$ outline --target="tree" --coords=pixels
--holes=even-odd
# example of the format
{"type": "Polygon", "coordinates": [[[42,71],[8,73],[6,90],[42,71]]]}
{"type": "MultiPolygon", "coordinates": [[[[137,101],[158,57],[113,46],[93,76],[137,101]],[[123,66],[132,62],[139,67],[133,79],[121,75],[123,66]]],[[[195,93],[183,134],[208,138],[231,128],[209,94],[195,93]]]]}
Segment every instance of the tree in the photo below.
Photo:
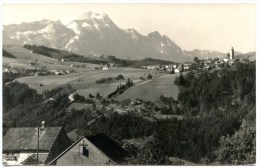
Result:
{"type": "Polygon", "coordinates": [[[160,143],[155,140],[147,142],[141,149],[140,149],[133,147],[129,149],[133,149],[131,150],[129,150],[131,154],[130,157],[126,158],[128,164],[133,165],[158,165],[169,164],[169,160],[166,157],[164,152],[160,149],[159,144],[160,143]]]}
{"type": "Polygon", "coordinates": [[[228,52],[227,57],[228,58],[230,58],[230,54],[228,52]]]}
{"type": "Polygon", "coordinates": [[[100,100],[101,98],[100,94],[98,92],[96,95],[96,98],[100,100]]]}
{"type": "Polygon", "coordinates": [[[179,77],[176,77],[175,81],[174,79],[174,84],[178,85],[179,86],[184,86],[186,83],[186,81],[182,73],[181,73],[179,77]]]}
{"type": "Polygon", "coordinates": [[[194,57],[194,62],[197,64],[199,61],[198,57],[194,57]]]}
{"type": "Polygon", "coordinates": [[[255,164],[256,160],[256,130],[255,125],[252,125],[245,120],[242,123],[241,127],[235,134],[231,136],[227,135],[227,137],[223,136],[220,138],[220,145],[219,149],[215,152],[216,157],[215,161],[221,164],[230,164],[234,165],[243,164],[255,164]]]}
{"type": "Polygon", "coordinates": [[[150,73],[147,77],[147,79],[152,79],[152,75],[150,73]]]}
{"type": "Polygon", "coordinates": [[[37,164],[37,158],[36,154],[31,154],[33,155],[27,156],[29,157],[25,159],[22,163],[22,165],[35,165],[44,164],[42,162],[38,162],[37,164]]]}
{"type": "Polygon", "coordinates": [[[121,74],[116,77],[117,80],[122,80],[120,79],[124,80],[124,76],[121,74]]]}
{"type": "Polygon", "coordinates": [[[94,98],[94,97],[90,92],[89,97],[90,98],[94,98]]]}

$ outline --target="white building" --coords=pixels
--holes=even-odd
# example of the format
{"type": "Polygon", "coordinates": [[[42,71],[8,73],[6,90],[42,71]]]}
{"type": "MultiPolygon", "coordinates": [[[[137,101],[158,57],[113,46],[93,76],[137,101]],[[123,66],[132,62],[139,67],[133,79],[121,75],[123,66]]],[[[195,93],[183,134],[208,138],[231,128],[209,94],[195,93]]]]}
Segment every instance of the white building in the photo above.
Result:
{"type": "Polygon", "coordinates": [[[108,70],[109,69],[108,66],[105,66],[101,69],[104,70],[108,70]]]}
{"type": "Polygon", "coordinates": [[[179,69],[175,69],[174,71],[175,73],[179,73],[181,71],[179,69]]]}

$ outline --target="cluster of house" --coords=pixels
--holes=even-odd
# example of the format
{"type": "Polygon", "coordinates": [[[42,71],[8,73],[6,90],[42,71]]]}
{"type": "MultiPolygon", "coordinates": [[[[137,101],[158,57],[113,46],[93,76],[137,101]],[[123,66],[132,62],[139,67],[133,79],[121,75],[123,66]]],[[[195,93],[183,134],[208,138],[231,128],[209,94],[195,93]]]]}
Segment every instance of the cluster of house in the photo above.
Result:
{"type": "Polygon", "coordinates": [[[189,70],[189,66],[191,66],[187,63],[183,64],[174,64],[162,65],[158,65],[142,66],[141,68],[153,70],[157,70],[166,72],[177,73],[189,70]]]}
{"type": "Polygon", "coordinates": [[[44,120],[41,127],[20,127],[10,128],[7,132],[3,137],[3,156],[2,160],[4,165],[27,165],[31,164],[44,165],[73,166],[96,165],[114,165],[123,161],[123,157],[125,156],[125,151],[114,141],[104,134],[100,134],[90,137],[80,136],[77,130],[71,131],[67,135],[62,127],[46,127],[44,120]]]}
{"type": "Polygon", "coordinates": [[[23,74],[27,76],[40,76],[49,75],[53,73],[49,72],[46,68],[33,68],[29,69],[23,68],[17,68],[11,65],[12,66],[6,65],[4,65],[3,68],[3,73],[11,73],[9,72],[16,74],[23,74]]]}
{"type": "Polygon", "coordinates": [[[3,72],[8,72],[6,73],[10,72],[15,74],[20,73],[21,73],[21,69],[15,68],[14,66],[4,65],[3,66],[3,72]]]}
{"type": "Polygon", "coordinates": [[[9,73],[10,72],[16,74],[20,73],[21,74],[25,74],[27,76],[37,76],[54,75],[64,75],[74,73],[76,73],[76,71],[72,69],[68,70],[47,70],[46,67],[38,68],[33,68],[29,69],[23,68],[18,68],[11,65],[12,66],[8,65],[4,65],[3,68],[3,72],[9,73]]]}
{"type": "Polygon", "coordinates": [[[149,69],[154,70],[158,70],[166,72],[172,72],[177,73],[192,70],[202,70],[200,69],[207,70],[218,69],[224,67],[227,63],[230,67],[231,66],[234,64],[235,60],[234,50],[232,46],[231,52],[227,54],[227,58],[217,58],[211,59],[213,58],[208,58],[205,60],[197,60],[193,62],[181,64],[180,64],[159,65],[143,66],[141,68],[149,69]]]}
{"type": "Polygon", "coordinates": [[[48,71],[51,73],[49,74],[56,75],[64,75],[74,73],[76,73],[76,71],[72,69],[70,70],[52,70],[48,71]]]}
{"type": "Polygon", "coordinates": [[[236,61],[235,59],[234,50],[232,46],[230,53],[228,53],[226,58],[217,58],[211,59],[213,58],[208,58],[205,60],[197,60],[190,64],[190,66],[189,66],[191,70],[196,70],[200,69],[207,70],[219,69],[222,68],[226,65],[232,66],[235,62],[236,61]]]}
{"type": "Polygon", "coordinates": [[[113,64],[109,63],[107,63],[105,64],[97,67],[93,67],[92,71],[93,70],[106,70],[113,69],[114,70],[117,66],[113,64]]]}

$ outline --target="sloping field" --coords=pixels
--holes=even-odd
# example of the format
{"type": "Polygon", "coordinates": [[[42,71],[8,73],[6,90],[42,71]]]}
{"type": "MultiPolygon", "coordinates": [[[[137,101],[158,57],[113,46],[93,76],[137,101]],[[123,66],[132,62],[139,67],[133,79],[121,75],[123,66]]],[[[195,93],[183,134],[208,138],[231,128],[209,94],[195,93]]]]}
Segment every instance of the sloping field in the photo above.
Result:
{"type": "Polygon", "coordinates": [[[129,99],[134,99],[138,98],[155,102],[159,102],[160,100],[160,96],[163,95],[167,97],[174,97],[176,100],[179,92],[178,88],[179,87],[174,84],[174,80],[177,75],[178,74],[164,74],[158,77],[158,78],[147,81],[146,81],[139,83],[125,91],[123,94],[119,95],[116,99],[120,101],[122,100],[129,99]]]}
{"type": "Polygon", "coordinates": [[[115,91],[116,90],[118,85],[121,83],[121,84],[125,84],[125,81],[121,80],[119,81],[108,84],[93,84],[86,88],[77,90],[76,93],[85,97],[88,97],[90,93],[91,94],[95,96],[98,93],[103,96],[106,97],[111,93],[115,91]]]}
{"type": "MultiPolygon", "coordinates": [[[[75,82],[82,82],[81,78],[82,79],[87,78],[90,76],[97,74],[101,72],[92,71],[88,71],[90,72],[78,73],[63,75],[59,75],[41,76],[31,76],[15,79],[19,82],[28,84],[29,87],[37,90],[38,93],[42,93],[42,91],[46,90],[50,90],[54,88],[75,82]],[[42,86],[39,85],[41,84],[42,86]]],[[[91,82],[90,80],[89,82],[91,82]]]]}
{"type": "Polygon", "coordinates": [[[43,55],[33,53],[29,50],[22,47],[23,46],[18,46],[14,45],[13,46],[5,47],[3,49],[9,52],[14,55],[17,59],[29,60],[33,60],[37,59],[38,61],[47,62],[58,62],[58,60],[48,57],[47,57],[43,55]]]}
{"type": "Polygon", "coordinates": [[[99,65],[86,63],[72,62],[67,61],[65,62],[61,62],[56,59],[42,55],[33,53],[29,50],[28,50],[22,47],[24,46],[20,46],[12,45],[14,46],[4,47],[4,49],[15,56],[17,58],[3,58],[3,64],[19,68],[30,69],[35,68],[39,68],[39,69],[44,67],[49,70],[70,70],[83,71],[93,69],[91,68],[95,67],[99,65]],[[35,65],[30,65],[31,62],[37,60],[37,64],[35,65]],[[85,67],[86,68],[81,68],[75,67],[78,65],[84,65],[85,67]],[[74,64],[74,67],[69,66],[74,64]]]}
{"type": "Polygon", "coordinates": [[[30,88],[36,89],[38,93],[42,93],[45,90],[50,90],[54,88],[68,84],[70,84],[73,88],[77,90],[78,94],[82,95],[87,97],[90,93],[94,95],[98,92],[102,95],[104,94],[106,95],[114,91],[120,83],[124,84],[125,80],[115,81],[117,82],[106,84],[96,84],[95,81],[101,79],[101,78],[114,77],[121,74],[125,77],[125,79],[129,78],[132,80],[137,80],[141,76],[148,72],[150,72],[144,69],[133,69],[129,70],[126,68],[127,69],[122,69],[103,71],[90,71],[86,72],[69,74],[65,75],[61,75],[57,76],[58,75],[44,76],[31,76],[15,79],[19,82],[28,84],[30,88]],[[41,84],[42,86],[39,85],[41,84]]]}
{"type": "Polygon", "coordinates": [[[27,69],[32,69],[32,67],[27,65],[29,64],[25,61],[17,60],[19,59],[9,58],[3,57],[3,65],[8,65],[12,67],[16,67],[21,68],[27,67],[27,69]]]}
{"type": "Polygon", "coordinates": [[[135,82],[135,81],[139,81],[140,76],[146,76],[149,72],[149,70],[143,69],[131,69],[126,68],[122,69],[112,70],[106,71],[102,71],[99,73],[95,75],[89,76],[85,78],[81,78],[80,80],[74,81],[70,85],[77,90],[76,92],[80,95],[87,97],[89,96],[89,94],[95,95],[98,93],[103,96],[105,97],[109,95],[111,93],[116,90],[117,86],[120,84],[125,84],[125,83],[127,79],[128,78],[135,82]],[[121,80],[110,83],[100,84],[96,84],[95,81],[101,79],[101,78],[114,77],[118,76],[118,75],[122,74],[125,78],[125,80],[121,80]]]}

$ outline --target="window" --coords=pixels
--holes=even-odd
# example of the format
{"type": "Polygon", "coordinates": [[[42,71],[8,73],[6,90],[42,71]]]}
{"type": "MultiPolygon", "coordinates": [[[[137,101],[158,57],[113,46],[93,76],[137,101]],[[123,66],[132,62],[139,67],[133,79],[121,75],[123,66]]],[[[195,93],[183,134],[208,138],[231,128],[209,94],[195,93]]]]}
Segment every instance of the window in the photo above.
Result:
{"type": "Polygon", "coordinates": [[[83,145],[82,154],[87,157],[89,156],[89,152],[87,148],[84,146],[83,145]]]}
{"type": "Polygon", "coordinates": [[[83,155],[87,157],[89,156],[89,150],[87,149],[87,145],[84,141],[84,140],[80,143],[79,144],[79,154],[83,155]]]}

